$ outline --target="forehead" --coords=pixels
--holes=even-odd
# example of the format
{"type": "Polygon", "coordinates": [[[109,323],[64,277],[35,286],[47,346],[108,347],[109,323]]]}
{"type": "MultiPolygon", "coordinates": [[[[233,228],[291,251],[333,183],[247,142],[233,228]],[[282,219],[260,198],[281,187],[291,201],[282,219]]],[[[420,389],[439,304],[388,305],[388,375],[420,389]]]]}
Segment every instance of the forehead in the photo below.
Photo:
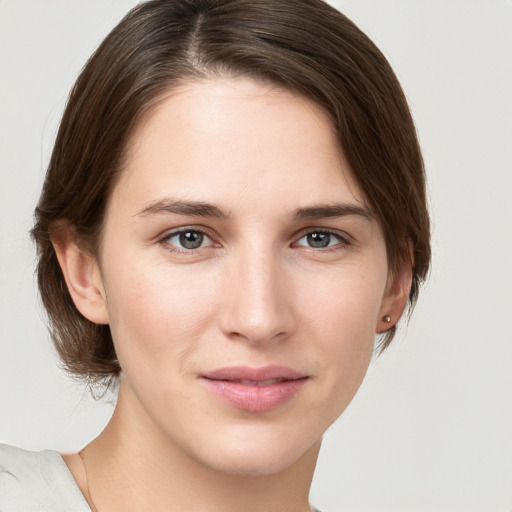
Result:
{"type": "Polygon", "coordinates": [[[276,199],[280,193],[280,203],[284,204],[291,199],[302,204],[346,200],[364,202],[341,149],[336,132],[328,115],[314,102],[285,89],[243,78],[225,78],[189,82],[171,90],[140,120],[128,144],[124,168],[114,193],[131,194],[135,202],[153,201],[162,195],[170,194],[181,199],[200,199],[215,203],[239,200],[243,203],[249,196],[260,195],[263,206],[264,198],[276,199]]]}

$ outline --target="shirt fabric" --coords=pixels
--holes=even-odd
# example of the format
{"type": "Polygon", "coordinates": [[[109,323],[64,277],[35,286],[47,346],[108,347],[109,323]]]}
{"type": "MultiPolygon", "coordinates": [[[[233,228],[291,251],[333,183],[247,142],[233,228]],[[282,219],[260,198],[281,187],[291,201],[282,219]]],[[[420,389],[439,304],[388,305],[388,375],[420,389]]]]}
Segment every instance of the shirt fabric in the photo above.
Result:
{"type": "MultiPolygon", "coordinates": [[[[59,452],[52,450],[45,450],[38,452],[28,451],[0,443],[0,512],[91,512],[91,510],[59,452]]],[[[321,512],[314,508],[310,512],[321,512]]]]}
{"type": "Polygon", "coordinates": [[[0,512],[92,512],[76,483],[66,464],[58,452],[53,450],[45,450],[38,452],[31,452],[0,443],[0,512]]]}

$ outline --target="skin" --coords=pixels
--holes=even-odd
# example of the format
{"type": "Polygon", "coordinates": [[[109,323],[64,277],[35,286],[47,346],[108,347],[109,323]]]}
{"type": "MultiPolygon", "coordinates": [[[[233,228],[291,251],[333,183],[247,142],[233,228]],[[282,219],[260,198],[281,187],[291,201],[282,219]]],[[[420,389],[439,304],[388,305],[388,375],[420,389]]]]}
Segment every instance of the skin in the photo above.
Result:
{"type": "Polygon", "coordinates": [[[384,239],[380,227],[367,208],[326,114],[309,100],[282,89],[239,77],[190,82],[170,92],[139,124],[130,141],[125,166],[109,200],[98,259],[78,247],[70,230],[54,243],[70,292],[79,310],[94,323],[109,323],[123,372],[116,411],[105,431],[78,455],[73,453],[64,457],[92,508],[100,510],[289,511],[308,511],[308,493],[323,433],[346,408],[360,385],[368,367],[376,334],[396,323],[405,306],[410,282],[410,268],[389,276],[384,239]],[[201,377],[206,372],[237,364],[256,368],[281,364],[308,377],[298,393],[285,403],[265,412],[242,411],[211,394],[201,377]],[[204,239],[198,248],[186,249],[176,229],[204,239]],[[216,208],[214,216],[190,204],[186,212],[175,203],[208,203],[216,208]],[[327,247],[310,246],[322,236],[327,247]],[[383,315],[391,315],[392,323],[384,323],[383,315]]]}

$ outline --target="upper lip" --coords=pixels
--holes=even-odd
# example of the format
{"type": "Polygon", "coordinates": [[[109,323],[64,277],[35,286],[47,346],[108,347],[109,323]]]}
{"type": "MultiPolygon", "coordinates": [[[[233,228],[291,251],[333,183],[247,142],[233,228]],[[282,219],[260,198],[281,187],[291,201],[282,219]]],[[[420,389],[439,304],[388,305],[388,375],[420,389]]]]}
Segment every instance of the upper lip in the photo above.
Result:
{"type": "Polygon", "coordinates": [[[272,380],[276,379],[287,380],[295,380],[307,377],[307,375],[303,373],[284,366],[274,365],[269,365],[264,367],[235,366],[216,369],[202,374],[201,377],[212,380],[234,381],[238,381],[242,380],[255,382],[272,380]]]}

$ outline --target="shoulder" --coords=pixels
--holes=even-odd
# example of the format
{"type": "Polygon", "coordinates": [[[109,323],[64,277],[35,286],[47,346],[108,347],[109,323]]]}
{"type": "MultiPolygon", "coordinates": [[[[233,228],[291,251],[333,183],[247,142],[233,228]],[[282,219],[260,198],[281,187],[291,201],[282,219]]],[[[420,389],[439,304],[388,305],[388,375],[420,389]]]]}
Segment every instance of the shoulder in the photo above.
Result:
{"type": "Polygon", "coordinates": [[[0,512],[13,512],[29,510],[35,512],[58,511],[75,512],[91,512],[66,465],[58,452],[51,450],[46,450],[38,452],[29,451],[7,445],[0,444],[0,512]]]}

